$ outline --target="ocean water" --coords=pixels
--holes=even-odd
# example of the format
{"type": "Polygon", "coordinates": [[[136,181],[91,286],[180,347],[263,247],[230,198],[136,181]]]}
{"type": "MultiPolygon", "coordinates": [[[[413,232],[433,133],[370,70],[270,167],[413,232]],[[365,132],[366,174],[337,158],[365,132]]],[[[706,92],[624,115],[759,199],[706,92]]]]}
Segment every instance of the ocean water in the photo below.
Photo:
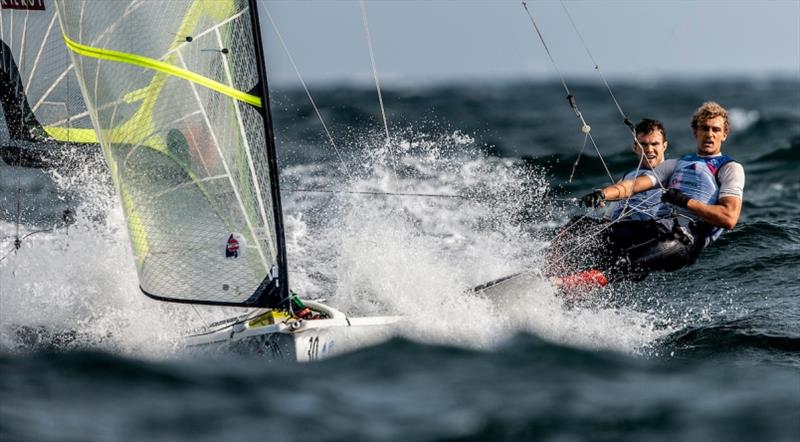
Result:
{"type": "MultiPolygon", "coordinates": [[[[387,144],[375,93],[369,86],[333,85],[312,91],[336,144],[331,147],[302,89],[272,87],[292,288],[306,298],[322,298],[352,315],[399,314],[407,317],[398,337],[376,346],[310,364],[293,364],[231,354],[199,355],[182,348],[178,338],[201,318],[208,322],[232,311],[159,303],[140,294],[123,218],[100,153],[80,153],[82,161],[47,171],[0,166],[0,440],[113,440],[440,441],[473,440],[800,441],[800,175],[800,79],[766,78],[686,81],[654,80],[613,84],[615,94],[631,120],[650,116],[666,123],[670,158],[693,151],[690,115],[705,100],[716,100],[729,109],[732,131],[722,150],[742,163],[748,176],[740,224],[706,250],[694,266],[601,290],[585,302],[566,302],[546,281],[533,279],[491,296],[474,296],[470,287],[521,270],[543,268],[542,254],[554,229],[571,216],[586,213],[573,199],[609,181],[596,153],[588,145],[571,183],[568,178],[585,138],[558,82],[495,81],[388,86],[383,90],[391,139],[387,144]],[[22,195],[21,249],[13,253],[17,195],[22,195]],[[75,209],[76,222],[65,229],[59,221],[65,207],[75,209]],[[436,195],[412,197],[397,193],[436,195]]],[[[569,85],[615,178],[636,165],[630,137],[606,90],[595,80],[573,81],[569,85]]]]}

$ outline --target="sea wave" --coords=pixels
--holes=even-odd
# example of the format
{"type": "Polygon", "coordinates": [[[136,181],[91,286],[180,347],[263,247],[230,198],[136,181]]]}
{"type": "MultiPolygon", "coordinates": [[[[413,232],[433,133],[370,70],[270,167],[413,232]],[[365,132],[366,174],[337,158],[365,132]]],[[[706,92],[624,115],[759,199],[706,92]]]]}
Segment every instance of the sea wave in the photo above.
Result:
{"type": "MultiPolygon", "coordinates": [[[[393,441],[602,439],[613,440],[703,440],[720,438],[732,441],[767,440],[790,441],[796,434],[798,384],[795,370],[782,367],[756,367],[714,364],[671,357],[666,362],[636,359],[618,353],[589,351],[556,345],[523,333],[507,341],[501,348],[487,352],[396,339],[381,345],[313,364],[265,364],[263,360],[250,358],[138,360],[101,352],[38,353],[21,357],[0,354],[0,388],[9,393],[0,404],[0,435],[3,439],[132,440],[259,440],[281,428],[279,439],[290,442],[310,440],[333,441],[360,440],[393,441]],[[47,392],[48,401],[32,402],[25,398],[47,392]]],[[[788,348],[774,340],[769,347],[788,348]]]]}
{"type": "Polygon", "coordinates": [[[691,353],[696,356],[701,353],[718,355],[728,353],[733,353],[749,349],[785,352],[792,354],[800,353],[800,334],[789,332],[785,330],[777,331],[766,330],[755,324],[753,318],[747,318],[706,325],[689,327],[671,334],[660,341],[658,346],[662,348],[680,352],[684,354],[691,353]]]}

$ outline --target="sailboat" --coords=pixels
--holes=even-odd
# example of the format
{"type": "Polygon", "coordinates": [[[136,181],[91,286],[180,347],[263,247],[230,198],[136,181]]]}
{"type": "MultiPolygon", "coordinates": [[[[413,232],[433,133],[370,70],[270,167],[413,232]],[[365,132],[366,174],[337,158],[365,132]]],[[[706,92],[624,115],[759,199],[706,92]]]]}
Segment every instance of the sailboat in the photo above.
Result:
{"type": "MultiPolygon", "coordinates": [[[[65,118],[66,128],[41,122],[34,106],[22,109],[33,117],[19,120],[26,127],[40,125],[56,141],[73,139],[100,144],[122,204],[142,293],[155,300],[205,306],[244,308],[246,313],[205,325],[185,338],[188,346],[227,347],[251,354],[300,361],[315,360],[388,338],[401,318],[396,316],[352,317],[320,301],[302,300],[290,290],[277,161],[257,4],[256,0],[98,1],[87,0],[10,2],[3,0],[3,25],[13,10],[17,25],[30,19],[44,23],[50,16],[49,30],[60,27],[62,44],[70,58],[61,70],[77,79],[84,107],[77,115],[90,117],[92,129],[70,130],[75,118],[65,118]]],[[[24,85],[15,95],[33,97],[24,85]]],[[[17,59],[13,71],[29,65],[17,59]]]]}
{"type": "Polygon", "coordinates": [[[3,122],[8,139],[4,141],[0,154],[8,163],[27,162],[35,164],[42,161],[42,151],[53,150],[54,144],[97,144],[97,139],[90,118],[82,98],[71,60],[62,39],[53,3],[49,0],[19,1],[3,0],[0,4],[0,90],[0,102],[3,112],[3,122]]]}
{"type": "MultiPolygon", "coordinates": [[[[54,170],[62,176],[69,176],[70,164],[82,163],[97,150],[97,140],[76,79],[68,52],[63,43],[53,3],[46,1],[24,2],[3,0],[0,4],[0,217],[5,221],[36,225],[39,230],[71,222],[74,213],[75,195],[56,186],[50,174],[41,170],[54,170]],[[36,201],[36,205],[24,205],[23,201],[36,201]]],[[[15,245],[20,245],[18,232],[15,245]]]]}

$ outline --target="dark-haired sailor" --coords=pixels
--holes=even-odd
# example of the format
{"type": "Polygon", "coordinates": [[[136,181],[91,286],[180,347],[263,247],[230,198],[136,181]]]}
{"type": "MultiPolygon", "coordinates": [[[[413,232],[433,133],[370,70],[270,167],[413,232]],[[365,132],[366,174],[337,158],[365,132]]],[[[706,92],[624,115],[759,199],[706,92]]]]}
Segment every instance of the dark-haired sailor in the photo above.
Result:
{"type": "Polygon", "coordinates": [[[701,251],[718,237],[723,231],[732,229],[737,223],[740,215],[745,178],[743,167],[721,152],[730,130],[727,111],[716,102],[705,102],[693,115],[691,125],[697,144],[696,153],[685,155],[678,159],[666,160],[644,175],[617,183],[584,196],[580,201],[586,206],[597,207],[606,201],[622,200],[632,195],[656,188],[660,184],[666,188],[660,199],[665,205],[659,206],[652,220],[623,220],[611,223],[600,234],[601,240],[592,252],[596,258],[588,281],[600,285],[622,279],[641,280],[654,270],[673,271],[693,263],[701,251]]]}
{"type": "MultiPolygon", "coordinates": [[[[631,180],[644,174],[664,162],[665,154],[668,144],[665,128],[661,122],[653,119],[645,118],[636,125],[635,132],[637,141],[632,144],[632,149],[636,154],[639,161],[636,167],[625,173],[620,181],[631,180]]],[[[656,188],[633,195],[629,198],[613,202],[609,208],[606,217],[614,220],[623,216],[629,219],[642,220],[652,219],[659,209],[661,192],[656,188]]]]}
{"type": "MultiPolygon", "coordinates": [[[[591,272],[585,273],[574,273],[576,269],[588,267],[604,267],[602,260],[593,262],[591,258],[584,259],[588,256],[594,257],[598,254],[591,250],[596,244],[590,238],[598,231],[602,233],[609,225],[610,221],[621,219],[630,220],[652,220],[661,204],[661,189],[652,189],[632,196],[624,200],[616,201],[609,205],[603,218],[597,218],[585,216],[575,216],[562,228],[552,241],[548,255],[548,276],[561,276],[569,274],[563,281],[567,287],[584,284],[583,280],[588,278],[588,283],[593,283],[595,278],[605,281],[605,276],[600,273],[591,272]]],[[[659,120],[644,118],[635,127],[636,141],[632,143],[632,149],[638,159],[637,166],[625,173],[618,183],[641,176],[663,162],[668,144],[665,129],[659,120]]]]}

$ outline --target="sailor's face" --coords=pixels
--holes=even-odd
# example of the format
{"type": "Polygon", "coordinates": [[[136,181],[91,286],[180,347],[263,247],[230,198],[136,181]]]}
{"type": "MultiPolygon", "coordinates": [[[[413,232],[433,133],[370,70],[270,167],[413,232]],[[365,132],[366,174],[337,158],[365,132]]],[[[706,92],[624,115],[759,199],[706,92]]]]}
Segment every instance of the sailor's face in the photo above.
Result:
{"type": "Polygon", "coordinates": [[[667,148],[667,144],[661,131],[656,130],[646,134],[636,134],[638,145],[634,143],[633,149],[636,153],[641,163],[642,167],[651,169],[658,165],[664,161],[665,151],[667,148]]]}
{"type": "Polygon", "coordinates": [[[697,153],[701,155],[714,155],[720,152],[722,144],[727,139],[727,134],[725,128],[725,122],[723,117],[718,116],[699,122],[694,130],[694,135],[697,141],[697,153]]]}

